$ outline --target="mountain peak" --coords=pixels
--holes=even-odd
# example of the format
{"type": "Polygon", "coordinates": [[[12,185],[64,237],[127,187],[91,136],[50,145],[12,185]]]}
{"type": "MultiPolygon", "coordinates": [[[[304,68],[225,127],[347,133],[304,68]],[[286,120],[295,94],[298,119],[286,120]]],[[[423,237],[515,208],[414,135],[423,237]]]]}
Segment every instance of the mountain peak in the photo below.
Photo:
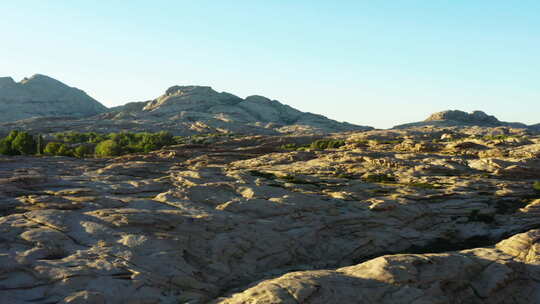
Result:
{"type": "Polygon", "coordinates": [[[69,86],[51,77],[41,74],[36,74],[28,78],[25,78],[16,84],[11,77],[4,77],[0,78],[0,121],[11,121],[36,117],[57,117],[61,116],[70,117],[82,117],[95,115],[107,111],[107,108],[97,101],[89,96],[83,91],[69,86]]]}
{"type": "Polygon", "coordinates": [[[13,79],[12,77],[0,77],[0,88],[12,85],[15,85],[16,83],[13,79]]]}
{"type": "Polygon", "coordinates": [[[177,96],[182,95],[186,95],[191,94],[189,95],[198,94],[220,94],[214,90],[209,86],[199,86],[195,85],[181,86],[176,85],[171,87],[166,90],[165,95],[170,96],[174,95],[177,96]]]}

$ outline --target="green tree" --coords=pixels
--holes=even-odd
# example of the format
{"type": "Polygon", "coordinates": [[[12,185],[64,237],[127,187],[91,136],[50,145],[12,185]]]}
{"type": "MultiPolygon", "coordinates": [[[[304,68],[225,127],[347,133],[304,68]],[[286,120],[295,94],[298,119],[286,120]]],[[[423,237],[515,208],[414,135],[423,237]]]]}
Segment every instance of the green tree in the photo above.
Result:
{"type": "Polygon", "coordinates": [[[89,156],[94,154],[94,150],[93,146],[87,145],[81,144],[83,145],[80,145],[75,148],[73,153],[75,157],[82,158],[89,156]]]}
{"type": "Polygon", "coordinates": [[[8,137],[1,139],[0,142],[0,154],[7,155],[17,155],[19,154],[18,151],[14,150],[12,147],[12,141],[8,139],[8,137]]]}
{"type": "Polygon", "coordinates": [[[57,155],[59,149],[62,144],[58,142],[48,142],[44,149],[44,153],[50,155],[57,155]]]}
{"type": "Polygon", "coordinates": [[[317,149],[321,150],[328,149],[338,148],[346,144],[343,140],[324,140],[320,139],[322,140],[317,140],[311,143],[310,148],[313,149],[317,149]]]}
{"type": "Polygon", "coordinates": [[[16,130],[12,130],[14,131],[11,131],[7,137],[8,140],[11,141],[12,141],[16,138],[19,133],[20,132],[16,130]]]}
{"type": "Polygon", "coordinates": [[[31,155],[35,153],[37,148],[37,146],[33,136],[26,132],[18,132],[17,136],[15,138],[12,142],[11,144],[13,149],[24,155],[31,155]]]}
{"type": "Polygon", "coordinates": [[[61,156],[72,156],[74,155],[73,150],[69,148],[69,146],[65,144],[61,144],[57,151],[56,155],[61,156]]]}
{"type": "Polygon", "coordinates": [[[41,155],[43,152],[43,138],[40,133],[40,135],[37,136],[36,151],[36,153],[37,155],[41,155]]]}
{"type": "Polygon", "coordinates": [[[122,154],[122,148],[118,143],[113,140],[107,140],[100,142],[95,148],[95,154],[100,157],[115,156],[122,154]]]}

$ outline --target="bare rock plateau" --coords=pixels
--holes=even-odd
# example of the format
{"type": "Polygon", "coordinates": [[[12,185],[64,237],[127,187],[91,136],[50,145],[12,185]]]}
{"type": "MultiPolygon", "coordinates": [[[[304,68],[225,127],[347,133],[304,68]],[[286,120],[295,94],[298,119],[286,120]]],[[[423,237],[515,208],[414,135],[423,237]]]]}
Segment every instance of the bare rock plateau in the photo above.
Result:
{"type": "MultiPolygon", "coordinates": [[[[540,194],[535,182],[540,180],[540,137],[524,129],[481,127],[430,127],[387,130],[359,130],[331,135],[346,144],[336,149],[282,149],[283,144],[305,145],[324,136],[258,135],[213,138],[213,142],[172,146],[146,154],[132,154],[114,158],[91,158],[0,156],[0,303],[20,304],[85,303],[105,304],[212,303],[371,303],[376,304],[540,303],[540,194]]],[[[273,112],[273,101],[254,97],[241,99],[225,93],[212,93],[210,88],[174,88],[159,98],[144,105],[132,105],[138,117],[162,117],[165,122],[172,113],[219,112],[218,104],[235,112],[228,115],[237,121],[264,114],[268,121],[296,117],[294,123],[320,119],[288,110],[273,112]],[[254,113],[253,109],[262,105],[268,104],[267,112],[254,113]],[[196,103],[180,102],[187,96],[196,103]],[[212,101],[198,96],[211,94],[212,101]]],[[[101,115],[130,114],[122,110],[101,115]]]]}

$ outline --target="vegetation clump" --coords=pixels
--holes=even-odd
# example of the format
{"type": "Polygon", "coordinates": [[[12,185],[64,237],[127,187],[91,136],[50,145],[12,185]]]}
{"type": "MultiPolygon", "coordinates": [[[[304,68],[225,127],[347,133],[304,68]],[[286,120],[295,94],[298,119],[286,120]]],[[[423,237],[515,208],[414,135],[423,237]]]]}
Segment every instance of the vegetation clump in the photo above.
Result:
{"type": "Polygon", "coordinates": [[[533,184],[533,189],[540,192],[540,181],[535,181],[533,184]]]}
{"type": "Polygon", "coordinates": [[[338,148],[345,145],[345,141],[341,140],[321,139],[322,140],[317,140],[311,143],[310,146],[311,149],[325,150],[326,149],[333,149],[338,148]]]}
{"type": "Polygon", "coordinates": [[[37,143],[33,136],[27,132],[14,130],[10,132],[5,138],[0,139],[0,154],[7,155],[28,155],[39,154],[38,147],[37,143]]]}
{"type": "Polygon", "coordinates": [[[320,139],[313,142],[307,145],[298,145],[295,143],[290,143],[281,145],[280,148],[284,150],[298,151],[313,150],[318,150],[335,149],[345,145],[345,140],[324,139],[320,139]]]}
{"type": "Polygon", "coordinates": [[[287,144],[281,145],[280,148],[284,150],[294,150],[292,151],[299,149],[297,148],[301,148],[294,143],[289,143],[287,144]]]}
{"type": "Polygon", "coordinates": [[[170,145],[177,143],[177,139],[168,132],[147,133],[147,132],[138,133],[124,132],[105,134],[101,134],[93,132],[84,133],[74,132],[69,132],[57,133],[51,138],[45,139],[40,135],[34,136],[22,131],[12,131],[4,138],[0,139],[0,154],[7,155],[39,155],[42,153],[53,156],[88,157],[94,156],[101,157],[118,156],[130,153],[146,153],[170,145]]]}

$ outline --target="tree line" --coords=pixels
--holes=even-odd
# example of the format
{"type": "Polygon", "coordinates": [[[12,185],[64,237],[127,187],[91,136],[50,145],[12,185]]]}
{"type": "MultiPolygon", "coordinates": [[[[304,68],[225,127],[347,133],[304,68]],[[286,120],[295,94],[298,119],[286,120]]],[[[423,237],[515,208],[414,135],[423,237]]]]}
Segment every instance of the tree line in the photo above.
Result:
{"type": "Polygon", "coordinates": [[[166,131],[154,133],[143,132],[139,133],[124,132],[104,134],[93,132],[81,133],[83,132],[66,132],[54,134],[53,138],[44,139],[42,135],[33,135],[25,131],[21,131],[13,130],[5,137],[0,139],[0,154],[7,155],[43,155],[66,156],[83,158],[84,157],[102,157],[117,156],[132,153],[148,152],[159,149],[165,146],[176,144],[179,140],[166,131]]]}

